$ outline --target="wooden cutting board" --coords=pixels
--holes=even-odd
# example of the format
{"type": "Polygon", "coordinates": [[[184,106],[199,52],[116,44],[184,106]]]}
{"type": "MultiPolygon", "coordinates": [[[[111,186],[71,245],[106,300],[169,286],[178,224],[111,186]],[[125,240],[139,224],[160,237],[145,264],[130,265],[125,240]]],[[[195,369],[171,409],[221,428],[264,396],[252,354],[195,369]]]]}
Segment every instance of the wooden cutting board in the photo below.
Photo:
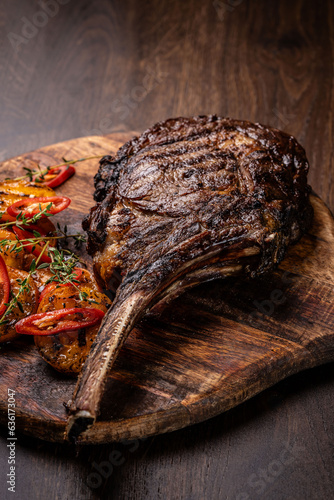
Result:
{"type": "MultiPolygon", "coordinates": [[[[137,438],[172,431],[208,419],[237,405],[293,373],[334,360],[334,225],[331,213],[318,197],[311,196],[315,212],[313,228],[289,253],[276,272],[269,276],[253,280],[229,279],[206,283],[188,292],[174,302],[158,316],[150,315],[144,318],[132,332],[121,352],[108,378],[99,421],[80,438],[82,443],[103,443],[116,440],[137,438]]],[[[15,390],[16,406],[16,427],[23,432],[49,441],[64,441],[66,411],[63,403],[69,401],[76,381],[57,373],[40,358],[30,338],[2,346],[0,352],[0,422],[7,425],[7,388],[15,390]]],[[[1,177],[21,175],[23,165],[34,167],[36,161],[44,166],[58,164],[62,157],[73,159],[95,155],[112,154],[134,134],[114,134],[103,137],[85,137],[49,146],[2,163],[0,167],[1,177]]],[[[98,159],[77,164],[77,174],[57,191],[72,198],[72,204],[60,221],[80,231],[82,217],[93,204],[93,177],[98,167],[98,159]]]]}

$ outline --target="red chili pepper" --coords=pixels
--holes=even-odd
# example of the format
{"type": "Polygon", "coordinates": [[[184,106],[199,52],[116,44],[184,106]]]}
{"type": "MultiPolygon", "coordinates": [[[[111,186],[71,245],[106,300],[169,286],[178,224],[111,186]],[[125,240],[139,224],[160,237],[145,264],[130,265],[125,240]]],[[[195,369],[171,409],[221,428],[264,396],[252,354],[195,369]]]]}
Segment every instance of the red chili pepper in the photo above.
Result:
{"type": "Polygon", "coordinates": [[[15,326],[17,333],[29,335],[52,335],[68,330],[72,331],[95,325],[101,320],[105,313],[99,309],[93,308],[67,308],[63,309],[41,313],[31,315],[18,321],[15,326]],[[71,317],[71,319],[65,319],[71,317]]]}
{"type": "Polygon", "coordinates": [[[33,181],[44,186],[49,186],[47,187],[54,188],[59,186],[62,184],[68,179],[75,174],[75,168],[71,165],[63,165],[65,166],[54,167],[49,170],[46,174],[40,175],[36,175],[33,179],[33,181]],[[53,177],[50,180],[50,176],[53,177]]]}
{"type": "MultiPolygon", "coordinates": [[[[42,251],[45,246],[45,242],[41,241],[37,243],[33,243],[25,242],[23,243],[25,251],[32,254],[38,258],[42,251]]],[[[14,233],[20,241],[35,238],[34,234],[30,231],[24,230],[16,226],[13,226],[12,229],[14,233]]],[[[52,261],[50,257],[44,252],[40,259],[40,263],[51,263],[52,261]]],[[[38,227],[38,232],[43,236],[45,236],[42,231],[38,227]]],[[[32,228],[32,225],[29,227],[32,228]]]]}
{"type": "MultiPolygon", "coordinates": [[[[29,198],[25,198],[16,202],[7,208],[7,212],[11,217],[16,217],[20,214],[24,215],[27,218],[31,218],[35,215],[40,213],[43,209],[50,205],[52,206],[46,212],[53,215],[62,211],[68,207],[71,202],[70,198],[62,196],[56,196],[54,197],[47,197],[29,198]]],[[[43,217],[47,217],[44,214],[43,217]]]]}
{"type": "Polygon", "coordinates": [[[9,301],[10,289],[11,287],[7,267],[1,255],[0,256],[0,282],[2,286],[2,299],[0,305],[0,318],[5,312],[7,307],[6,305],[9,301]]]}
{"type": "MultiPolygon", "coordinates": [[[[55,282],[47,284],[40,294],[39,298],[39,302],[41,302],[45,296],[47,294],[60,287],[67,287],[72,286],[72,283],[58,283],[55,282]]],[[[81,275],[82,277],[83,272],[81,268],[76,268],[74,271],[75,276],[74,280],[80,280],[81,275]]]]}

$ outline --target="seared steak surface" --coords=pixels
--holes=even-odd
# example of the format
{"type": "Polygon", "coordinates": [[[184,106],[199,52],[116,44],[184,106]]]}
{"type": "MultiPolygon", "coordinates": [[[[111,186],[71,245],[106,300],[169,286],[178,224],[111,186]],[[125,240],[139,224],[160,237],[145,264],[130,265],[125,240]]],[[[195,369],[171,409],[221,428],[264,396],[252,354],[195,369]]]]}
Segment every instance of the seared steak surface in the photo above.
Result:
{"type": "Polygon", "coordinates": [[[122,147],[115,158],[108,157],[102,158],[99,171],[95,178],[95,199],[98,203],[92,210],[84,225],[89,237],[88,249],[94,257],[96,271],[107,287],[115,268],[125,275],[138,276],[157,268],[157,262],[166,267],[166,272],[170,273],[182,263],[206,252],[218,245],[222,250],[236,244],[240,247],[257,245],[261,252],[261,258],[253,272],[268,270],[281,260],[288,245],[298,240],[309,224],[312,212],[308,199],[307,175],[308,165],[303,149],[294,138],[278,130],[246,122],[210,116],[172,119],[159,123],[122,147]]]}
{"type": "Polygon", "coordinates": [[[88,235],[88,251],[93,255],[95,271],[105,287],[109,287],[116,274],[121,280],[113,305],[107,314],[79,379],[73,399],[68,429],[69,435],[76,436],[96,420],[105,378],[134,323],[157,302],[169,300],[188,287],[209,279],[241,273],[254,275],[270,270],[282,259],[289,244],[296,242],[310,225],[312,216],[307,179],[308,163],[303,149],[294,138],[278,130],[247,122],[220,118],[216,116],[179,118],[159,123],[122,147],[115,157],[107,156],[101,160],[99,171],[95,178],[95,199],[97,203],[83,223],[88,235]]]}

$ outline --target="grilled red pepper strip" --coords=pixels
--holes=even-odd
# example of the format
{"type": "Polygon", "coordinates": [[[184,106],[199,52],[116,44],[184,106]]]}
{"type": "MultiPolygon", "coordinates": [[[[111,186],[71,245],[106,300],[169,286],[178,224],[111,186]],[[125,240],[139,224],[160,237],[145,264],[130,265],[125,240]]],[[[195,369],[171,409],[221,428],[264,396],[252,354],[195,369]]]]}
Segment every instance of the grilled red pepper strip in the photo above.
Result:
{"type": "Polygon", "coordinates": [[[0,305],[0,318],[4,314],[7,308],[6,304],[9,302],[10,289],[11,287],[7,267],[1,255],[0,256],[0,282],[2,286],[2,299],[0,305]]]}
{"type": "MultiPolygon", "coordinates": [[[[68,287],[74,285],[71,283],[64,283],[52,282],[45,286],[45,287],[40,294],[39,298],[39,302],[41,302],[45,296],[45,295],[49,293],[53,290],[55,290],[60,287],[68,287]]],[[[83,272],[81,268],[76,268],[74,271],[75,276],[74,279],[79,281],[81,276],[83,272]]]]}
{"type": "Polygon", "coordinates": [[[53,335],[65,331],[72,331],[95,325],[100,321],[105,314],[102,310],[94,308],[67,308],[63,309],[41,313],[31,315],[18,321],[15,326],[17,333],[29,335],[53,335]]]}
{"type": "MultiPolygon", "coordinates": [[[[7,208],[7,212],[11,217],[16,217],[20,214],[24,215],[28,219],[41,212],[45,208],[51,204],[51,206],[46,212],[53,215],[62,211],[68,207],[71,202],[70,198],[62,196],[56,196],[54,197],[47,197],[29,198],[25,198],[16,202],[7,208]]],[[[43,217],[47,217],[44,214],[43,217]]]]}
{"type": "MultiPolygon", "coordinates": [[[[22,243],[25,251],[32,254],[37,257],[39,257],[45,246],[45,242],[41,241],[37,243],[26,242],[22,243]]],[[[34,234],[30,231],[24,230],[16,226],[13,226],[12,230],[19,240],[26,240],[35,238],[34,234]]],[[[44,252],[40,258],[40,263],[51,263],[52,261],[50,257],[44,252]]],[[[43,233],[39,227],[38,231],[42,236],[46,236],[44,232],[43,233]]]]}
{"type": "Polygon", "coordinates": [[[40,175],[36,175],[33,179],[33,181],[41,185],[46,186],[53,188],[60,186],[62,184],[68,179],[75,174],[75,168],[71,165],[65,165],[63,166],[55,167],[50,169],[46,174],[40,175]],[[50,176],[53,177],[50,180],[50,176]]]}

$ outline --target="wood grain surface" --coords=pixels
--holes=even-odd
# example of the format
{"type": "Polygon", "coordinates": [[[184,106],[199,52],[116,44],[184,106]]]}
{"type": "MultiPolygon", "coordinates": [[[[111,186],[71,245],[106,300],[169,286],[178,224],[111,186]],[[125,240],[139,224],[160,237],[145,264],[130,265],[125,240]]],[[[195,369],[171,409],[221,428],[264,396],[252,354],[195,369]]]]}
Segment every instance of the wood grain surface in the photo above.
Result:
{"type": "MultiPolygon", "coordinates": [[[[256,279],[231,278],[203,284],[185,293],[166,307],[156,306],[132,331],[109,374],[101,405],[101,412],[95,425],[80,437],[78,444],[97,444],[143,438],[175,430],[200,422],[232,408],[290,375],[334,360],[334,323],[332,319],[334,302],[334,219],[322,200],[313,194],[314,221],[313,226],[297,245],[292,247],[276,272],[256,279]]],[[[30,337],[19,341],[2,346],[0,361],[0,423],[7,424],[8,387],[15,387],[17,430],[48,441],[65,442],[67,416],[65,406],[71,399],[76,383],[76,379],[63,376],[46,366],[30,337]]],[[[34,169],[39,165],[43,168],[61,163],[62,158],[73,159],[115,154],[121,145],[133,135],[124,133],[105,136],[90,136],[63,142],[0,163],[0,178],[22,176],[24,167],[34,169]]],[[[72,201],[69,209],[58,217],[61,224],[66,223],[70,234],[81,230],[81,221],[93,203],[92,194],[93,180],[99,161],[92,159],[76,165],[77,174],[57,190],[59,194],[70,197],[72,201]]],[[[80,254],[91,270],[90,260],[83,247],[80,254]]]]}
{"type": "MultiPolygon", "coordinates": [[[[334,210],[333,156],[333,71],[334,36],[333,3],[329,0],[282,0],[164,1],[104,0],[58,1],[59,11],[42,26],[28,32],[27,21],[45,23],[37,14],[42,9],[36,0],[4,0],[0,14],[0,85],[0,155],[3,160],[40,147],[75,137],[144,129],[156,121],[173,116],[211,113],[263,122],[294,134],[306,149],[311,166],[309,178],[312,186],[330,208],[334,210]],[[8,37],[11,33],[24,37],[16,51],[8,37]]],[[[217,499],[326,499],[334,496],[333,438],[334,384],[333,363],[292,376],[234,409],[209,421],[169,434],[132,443],[84,447],[77,450],[67,445],[48,444],[19,434],[16,447],[17,471],[17,498],[28,499],[184,499],[188,500],[217,499]]],[[[2,428],[0,496],[6,499],[15,496],[7,490],[8,452],[7,431],[2,428]]]]}

